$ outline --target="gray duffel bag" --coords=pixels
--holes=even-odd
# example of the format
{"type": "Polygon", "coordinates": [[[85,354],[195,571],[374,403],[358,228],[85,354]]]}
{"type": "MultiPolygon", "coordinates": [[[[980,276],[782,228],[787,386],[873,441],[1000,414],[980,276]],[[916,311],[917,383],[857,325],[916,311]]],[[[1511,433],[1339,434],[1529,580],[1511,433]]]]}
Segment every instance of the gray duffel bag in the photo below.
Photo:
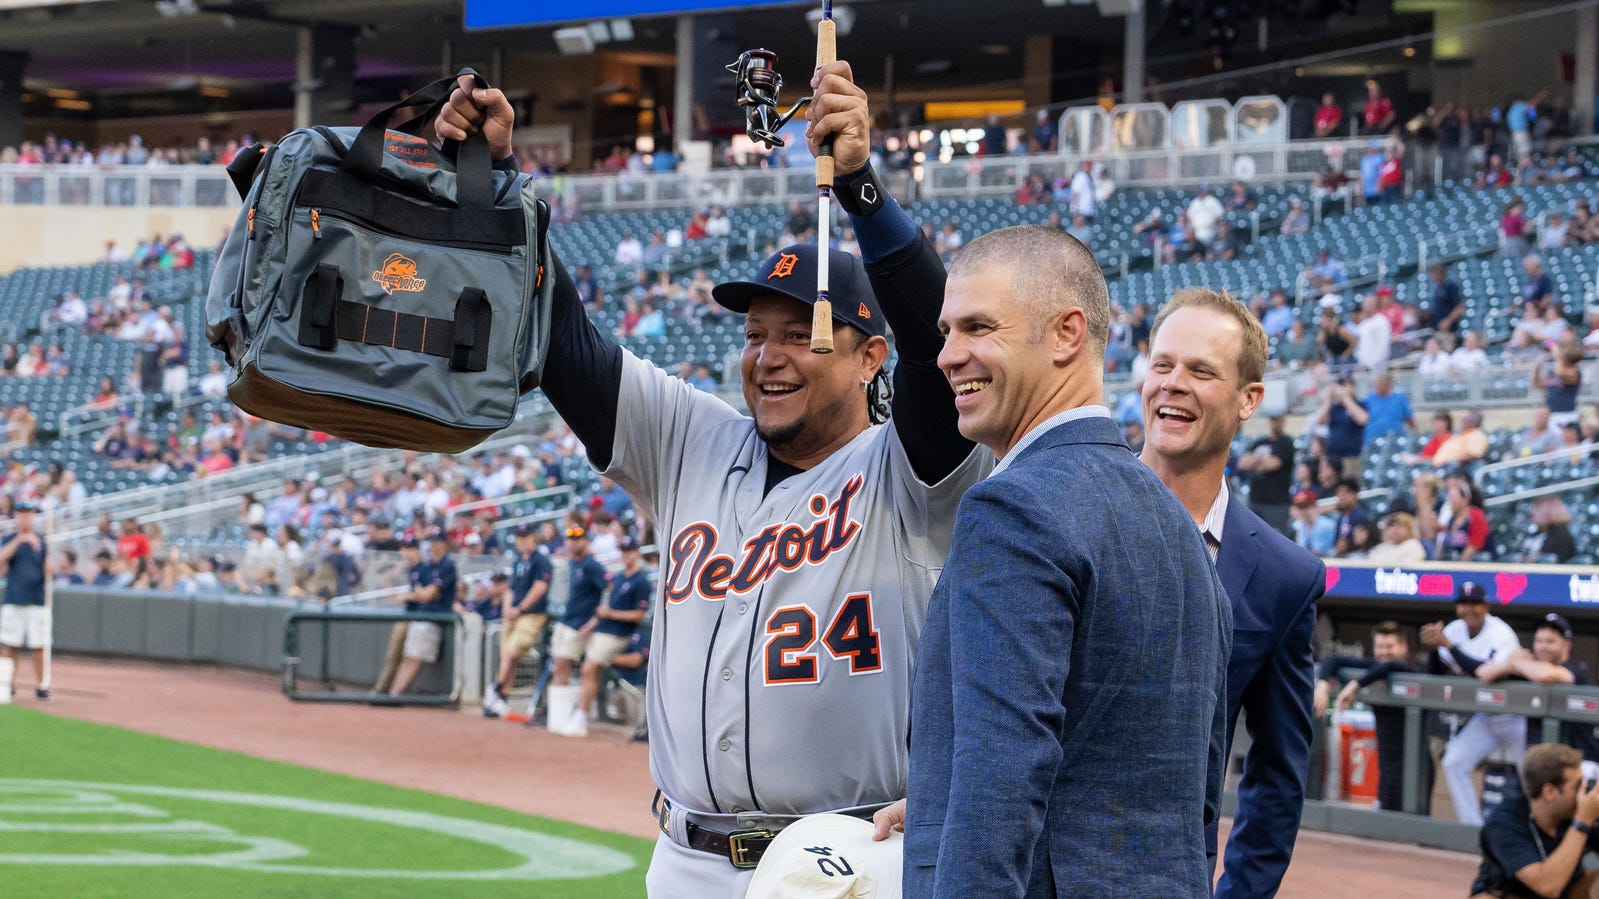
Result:
{"type": "Polygon", "coordinates": [[[455,79],[441,79],[377,114],[361,128],[314,127],[293,131],[269,149],[243,150],[228,168],[246,201],[219,257],[207,296],[207,337],[235,370],[227,395],[239,408],[259,417],[374,446],[445,452],[466,451],[513,422],[520,395],[537,388],[548,343],[553,278],[546,278],[548,210],[525,175],[493,168],[483,136],[439,150],[418,134],[454,89],[455,79]],[[385,128],[395,112],[421,107],[423,111],[394,130],[385,128]]]}

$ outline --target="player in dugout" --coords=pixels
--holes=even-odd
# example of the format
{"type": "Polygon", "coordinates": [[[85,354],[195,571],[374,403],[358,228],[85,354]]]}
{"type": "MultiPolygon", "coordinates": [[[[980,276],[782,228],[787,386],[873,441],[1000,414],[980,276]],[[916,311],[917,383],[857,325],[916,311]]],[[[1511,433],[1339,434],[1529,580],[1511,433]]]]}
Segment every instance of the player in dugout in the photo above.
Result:
{"type": "MultiPolygon", "coordinates": [[[[863,259],[828,249],[837,351],[821,355],[810,350],[819,249],[812,245],[789,246],[764,261],[748,280],[717,285],[712,298],[745,319],[740,375],[748,416],[625,350],[589,322],[566,267],[554,259],[555,299],[542,389],[585,446],[594,467],[623,487],[641,512],[656,522],[663,549],[648,698],[659,836],[646,881],[649,896],[743,897],[762,853],[782,827],[808,814],[835,812],[864,817],[905,795],[911,665],[934,583],[948,553],[961,494],[990,472],[994,456],[957,431],[953,390],[936,365],[943,342],[937,323],[946,273],[929,241],[877,181],[870,165],[867,99],[841,61],[818,72],[807,137],[814,150],[823,137],[834,136],[835,189],[857,235],[863,259]],[[891,376],[885,368],[891,327],[899,359],[891,376]],[[848,717],[851,739],[838,739],[840,715],[848,717]]],[[[434,123],[438,137],[460,140],[481,130],[498,165],[511,167],[513,112],[502,93],[462,83],[434,123]]]]}

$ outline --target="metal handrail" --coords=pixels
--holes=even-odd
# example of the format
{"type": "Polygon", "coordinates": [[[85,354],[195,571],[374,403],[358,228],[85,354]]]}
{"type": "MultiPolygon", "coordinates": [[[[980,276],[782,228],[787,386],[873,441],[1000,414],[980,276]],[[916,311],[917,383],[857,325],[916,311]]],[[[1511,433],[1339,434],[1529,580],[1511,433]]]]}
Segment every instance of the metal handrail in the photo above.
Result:
{"type": "Polygon", "coordinates": [[[1489,464],[1478,468],[1473,478],[1480,486],[1483,475],[1493,472],[1508,470],[1519,467],[1547,462],[1555,462],[1577,456],[1586,456],[1599,451],[1599,444],[1580,444],[1576,446],[1534,455],[1489,464]]]}
{"type": "Polygon", "coordinates": [[[1599,484],[1599,476],[1594,476],[1531,488],[1513,493],[1485,499],[1484,503],[1485,507],[1496,507],[1548,495],[1588,488],[1599,484]]]}
{"type": "Polygon", "coordinates": [[[494,509],[517,502],[550,498],[560,495],[575,496],[575,489],[569,484],[527,492],[511,493],[501,497],[468,502],[445,510],[446,517],[468,514],[485,509],[494,509]]]}

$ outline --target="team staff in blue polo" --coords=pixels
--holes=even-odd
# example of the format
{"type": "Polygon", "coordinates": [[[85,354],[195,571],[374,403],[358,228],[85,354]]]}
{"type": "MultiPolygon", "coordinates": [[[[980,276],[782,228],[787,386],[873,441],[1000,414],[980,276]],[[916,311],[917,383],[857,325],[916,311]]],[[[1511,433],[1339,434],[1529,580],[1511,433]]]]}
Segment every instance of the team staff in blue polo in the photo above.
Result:
{"type": "MultiPolygon", "coordinates": [[[[580,526],[570,526],[566,532],[566,545],[570,567],[569,590],[566,606],[552,633],[550,653],[554,660],[551,683],[560,687],[569,684],[573,665],[581,661],[585,652],[589,631],[585,630],[600,605],[609,580],[606,570],[591,554],[589,533],[580,526]]],[[[575,708],[569,721],[550,721],[550,730],[561,735],[586,736],[586,711],[580,706],[575,708]]]]}
{"type": "Polygon", "coordinates": [[[639,544],[633,537],[626,537],[620,543],[623,565],[622,571],[612,578],[606,601],[597,607],[592,617],[580,631],[589,633],[581,672],[582,688],[574,722],[564,733],[570,736],[577,736],[586,731],[586,711],[597,697],[601,678],[616,656],[627,648],[631,638],[647,614],[653,589],[648,572],[642,565],[639,544]]]}
{"type": "MultiPolygon", "coordinates": [[[[435,613],[447,613],[453,610],[457,599],[459,578],[455,564],[449,555],[449,537],[440,529],[428,538],[425,559],[412,566],[410,577],[413,588],[405,603],[407,611],[435,613]]],[[[410,621],[408,625],[400,664],[390,694],[403,695],[423,665],[438,661],[442,640],[442,628],[439,623],[430,621],[410,621]]]]}
{"type": "Polygon", "coordinates": [[[539,551],[536,528],[531,524],[524,523],[516,528],[514,542],[516,554],[510,577],[510,598],[501,611],[505,625],[502,632],[500,663],[495,682],[491,685],[484,699],[484,716],[499,717],[506,713],[505,691],[510,688],[516,664],[538,643],[548,623],[548,590],[552,579],[553,567],[547,555],[539,551]]]}
{"type": "Polygon", "coordinates": [[[50,568],[45,540],[35,529],[36,508],[24,502],[15,508],[16,532],[0,546],[0,566],[4,566],[6,588],[4,598],[0,605],[0,649],[5,657],[16,660],[23,651],[30,656],[35,677],[35,697],[43,702],[49,699],[49,686],[45,679],[43,649],[49,645],[51,631],[50,612],[45,602],[45,587],[50,568]]]}

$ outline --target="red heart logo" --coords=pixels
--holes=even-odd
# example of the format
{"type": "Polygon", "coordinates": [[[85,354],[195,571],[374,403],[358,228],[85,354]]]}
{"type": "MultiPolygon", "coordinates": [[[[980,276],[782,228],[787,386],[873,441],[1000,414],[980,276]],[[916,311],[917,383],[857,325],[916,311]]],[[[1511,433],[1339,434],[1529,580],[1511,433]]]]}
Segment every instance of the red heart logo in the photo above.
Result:
{"type": "Polygon", "coordinates": [[[1418,579],[1418,595],[1425,596],[1453,596],[1455,589],[1452,576],[1447,574],[1423,574],[1418,579]]]}
{"type": "Polygon", "coordinates": [[[1326,584],[1325,588],[1326,592],[1331,592],[1341,579],[1341,570],[1334,567],[1326,567],[1326,584]]]}
{"type": "Polygon", "coordinates": [[[1496,593],[1501,604],[1509,604],[1515,599],[1524,593],[1528,584],[1528,579],[1526,573],[1517,573],[1501,572],[1495,575],[1496,593]]]}

